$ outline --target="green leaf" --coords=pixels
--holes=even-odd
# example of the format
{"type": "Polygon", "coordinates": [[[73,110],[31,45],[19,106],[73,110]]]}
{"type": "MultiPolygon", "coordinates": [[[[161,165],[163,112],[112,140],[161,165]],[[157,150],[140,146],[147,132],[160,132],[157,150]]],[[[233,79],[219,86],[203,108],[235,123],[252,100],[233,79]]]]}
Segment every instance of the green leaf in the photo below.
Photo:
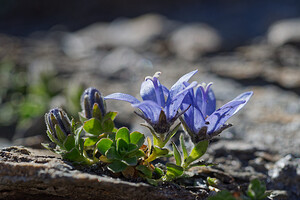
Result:
{"type": "Polygon", "coordinates": [[[48,150],[53,151],[51,152],[55,152],[52,146],[51,148],[51,145],[46,143],[45,143],[41,143],[42,146],[48,150]]]}
{"type": "Polygon", "coordinates": [[[170,179],[176,178],[182,175],[184,171],[184,169],[180,166],[176,165],[172,163],[167,163],[166,165],[167,169],[166,176],[170,178],[167,179],[169,179],[172,178],[170,179]]]}
{"type": "Polygon", "coordinates": [[[92,117],[100,120],[101,122],[102,118],[102,113],[97,103],[94,103],[93,107],[92,116],[92,117]]]}
{"type": "Polygon", "coordinates": [[[208,140],[203,140],[196,144],[194,148],[192,149],[191,153],[185,161],[185,168],[188,167],[189,164],[198,159],[205,154],[206,151],[208,146],[208,140]]]}
{"type": "Polygon", "coordinates": [[[84,142],[84,146],[92,146],[98,142],[99,141],[98,137],[90,137],[86,138],[84,142]]]}
{"type": "Polygon", "coordinates": [[[60,125],[55,124],[55,129],[56,135],[58,139],[62,144],[66,138],[66,136],[64,132],[63,132],[59,126],[60,125]]]}
{"type": "Polygon", "coordinates": [[[111,164],[108,165],[108,169],[115,173],[124,171],[127,167],[128,166],[124,163],[118,160],[113,161],[111,164]]]}
{"type": "Polygon", "coordinates": [[[176,162],[176,165],[181,166],[182,162],[181,154],[180,153],[177,147],[173,141],[172,143],[173,151],[176,162]]]}
{"type": "Polygon", "coordinates": [[[161,148],[156,146],[153,147],[154,154],[158,156],[158,157],[165,156],[169,153],[169,150],[165,148],[161,148]]]}
{"type": "Polygon", "coordinates": [[[106,153],[111,147],[113,143],[113,141],[107,138],[105,138],[101,139],[97,144],[97,147],[99,151],[102,155],[106,155],[106,153]]]}
{"type": "Polygon", "coordinates": [[[63,158],[66,159],[76,162],[83,162],[84,160],[79,151],[77,150],[79,149],[73,148],[72,150],[64,154],[63,153],[63,158]]]}
{"type": "Polygon", "coordinates": [[[100,135],[102,132],[102,128],[101,123],[98,119],[92,118],[90,119],[84,123],[83,128],[86,132],[94,135],[100,135]]]}
{"type": "Polygon", "coordinates": [[[121,138],[119,138],[117,139],[116,148],[117,152],[121,154],[121,155],[126,152],[127,152],[128,148],[128,144],[121,138]]]}
{"type": "Polygon", "coordinates": [[[128,128],[124,127],[123,127],[119,129],[118,130],[116,133],[115,140],[119,140],[117,139],[122,138],[128,145],[130,142],[130,137],[128,128]]]}
{"type": "Polygon", "coordinates": [[[140,150],[134,151],[128,154],[128,156],[133,157],[131,156],[136,156],[138,158],[146,156],[145,155],[144,151],[143,151],[139,149],[140,150]]]}
{"type": "Polygon", "coordinates": [[[146,177],[147,182],[151,185],[156,186],[158,186],[158,181],[154,179],[148,178],[146,177]]]}
{"type": "Polygon", "coordinates": [[[110,119],[106,119],[108,120],[103,121],[102,125],[103,131],[104,132],[112,132],[114,128],[114,122],[110,119]]]}
{"type": "Polygon", "coordinates": [[[81,137],[81,135],[83,128],[81,125],[80,127],[75,130],[75,145],[77,149],[79,149],[81,154],[83,154],[84,141],[83,140],[81,137]]]}
{"type": "Polygon", "coordinates": [[[74,135],[68,135],[66,139],[63,144],[66,150],[69,151],[73,148],[75,147],[75,140],[74,135]]]}
{"type": "Polygon", "coordinates": [[[189,165],[188,168],[196,167],[199,166],[197,167],[210,166],[215,166],[219,165],[216,163],[212,163],[206,162],[202,160],[198,161],[189,165]]]}
{"type": "Polygon", "coordinates": [[[208,185],[212,186],[216,186],[218,182],[218,179],[209,177],[207,177],[207,180],[206,178],[208,185]]]}
{"type": "Polygon", "coordinates": [[[79,114],[79,119],[81,122],[82,123],[83,123],[88,120],[81,111],[80,113],[79,111],[78,116],[79,114]]]}
{"type": "Polygon", "coordinates": [[[265,199],[268,195],[265,191],[266,191],[266,187],[264,183],[261,182],[257,179],[255,179],[251,181],[248,187],[247,194],[251,199],[256,200],[261,200],[265,199]]]}
{"type": "Polygon", "coordinates": [[[137,164],[137,157],[129,157],[127,158],[123,158],[123,162],[129,166],[136,166],[137,164]]]}
{"type": "Polygon", "coordinates": [[[114,132],[110,133],[108,133],[108,138],[112,140],[113,141],[115,141],[115,137],[116,133],[114,132]]]}
{"type": "Polygon", "coordinates": [[[148,178],[152,179],[150,178],[152,178],[152,173],[151,168],[150,170],[147,166],[141,165],[139,165],[135,168],[148,178]]]}
{"type": "Polygon", "coordinates": [[[111,119],[113,122],[118,113],[116,112],[109,112],[107,113],[106,114],[103,119],[103,120],[110,119],[111,119]]]}
{"type": "Polygon", "coordinates": [[[183,154],[183,159],[185,160],[188,156],[188,154],[184,139],[184,135],[182,133],[180,136],[180,142],[183,154]]]}
{"type": "Polygon", "coordinates": [[[132,143],[128,144],[128,147],[127,152],[130,153],[135,151],[138,150],[138,146],[135,144],[130,144],[132,143]]]}
{"type": "Polygon", "coordinates": [[[117,160],[121,159],[121,157],[114,147],[110,148],[109,148],[106,152],[105,156],[109,159],[111,160],[116,159],[117,160]]]}
{"type": "Polygon", "coordinates": [[[223,190],[219,192],[214,196],[208,197],[208,200],[236,200],[229,191],[225,190],[223,190]]]}
{"type": "Polygon", "coordinates": [[[154,172],[160,176],[160,177],[164,175],[164,171],[160,168],[159,167],[155,167],[154,172]]]}
{"type": "Polygon", "coordinates": [[[48,129],[46,132],[49,139],[56,144],[60,143],[53,137],[53,136],[48,129]]]}
{"type": "Polygon", "coordinates": [[[142,133],[135,131],[136,132],[132,132],[130,135],[130,143],[135,144],[138,146],[139,149],[144,143],[145,139],[145,137],[142,133]]]}

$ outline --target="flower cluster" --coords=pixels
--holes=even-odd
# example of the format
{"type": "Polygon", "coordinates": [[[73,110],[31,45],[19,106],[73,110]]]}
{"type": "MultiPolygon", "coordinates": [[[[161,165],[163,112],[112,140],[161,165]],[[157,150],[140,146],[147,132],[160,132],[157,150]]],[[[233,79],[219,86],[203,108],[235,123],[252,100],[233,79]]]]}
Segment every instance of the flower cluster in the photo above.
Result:
{"type": "Polygon", "coordinates": [[[140,94],[142,101],[128,94],[120,93],[114,93],[104,97],[96,88],[89,88],[84,91],[81,97],[81,103],[82,111],[79,112],[80,122],[75,122],[75,119],[70,120],[66,113],[60,108],[56,108],[49,111],[45,116],[47,127],[47,132],[52,144],[44,144],[45,147],[57,153],[61,154],[64,159],[68,159],[78,164],[91,164],[100,162],[106,163],[109,170],[116,173],[120,172],[126,177],[140,176],[145,178],[153,184],[156,180],[170,181],[183,175],[185,171],[194,166],[203,165],[203,162],[196,162],[206,151],[211,138],[218,135],[225,129],[231,126],[231,124],[225,124],[227,120],[241,109],[249,100],[253,93],[251,92],[245,92],[216,110],[216,99],[213,90],[211,89],[212,83],[206,84],[198,84],[196,81],[189,83],[190,78],[198,72],[196,70],[184,75],[169,89],[162,84],[159,80],[160,72],[155,73],[152,77],[147,76],[141,85],[140,94]],[[145,120],[144,126],[148,127],[153,136],[152,141],[150,137],[145,138],[144,134],[135,131],[131,133],[125,126],[117,130],[113,122],[117,114],[116,112],[108,112],[106,106],[106,100],[119,100],[128,102],[135,108],[139,110],[136,114],[145,120]],[[174,135],[182,124],[195,146],[188,153],[182,134],[180,138],[181,153],[175,143],[172,143],[173,151],[164,146],[174,135]],[[167,163],[164,169],[157,166],[153,166],[152,162],[158,158],[173,155],[177,163],[167,163]],[[147,140],[147,145],[143,144],[147,140]],[[152,177],[154,173],[157,177],[152,177]]]}

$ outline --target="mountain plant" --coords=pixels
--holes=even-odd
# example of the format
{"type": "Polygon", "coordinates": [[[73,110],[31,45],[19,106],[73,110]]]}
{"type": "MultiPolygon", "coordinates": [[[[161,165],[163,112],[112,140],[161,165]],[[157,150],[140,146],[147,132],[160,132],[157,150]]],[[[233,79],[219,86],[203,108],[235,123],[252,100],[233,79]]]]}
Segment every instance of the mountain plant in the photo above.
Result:
{"type": "Polygon", "coordinates": [[[232,125],[225,122],[246,105],[253,93],[245,92],[216,110],[216,99],[213,90],[211,89],[212,83],[206,84],[199,84],[195,81],[191,83],[187,82],[198,72],[196,70],[182,76],[170,89],[161,84],[159,80],[160,72],[155,73],[153,77],[146,77],[141,85],[140,94],[142,101],[128,94],[120,93],[114,93],[104,97],[96,88],[89,88],[84,91],[81,97],[81,106],[82,110],[79,114],[79,123],[69,117],[60,107],[52,109],[44,115],[47,126],[47,134],[52,143],[44,144],[46,148],[60,154],[63,158],[76,164],[87,165],[102,163],[111,173],[122,174],[127,178],[142,177],[150,183],[155,184],[159,181],[171,181],[186,175],[188,170],[192,167],[207,164],[199,160],[205,153],[209,145],[210,140],[232,125]],[[136,131],[129,131],[127,127],[116,128],[114,122],[117,113],[107,110],[106,104],[107,100],[119,100],[128,102],[136,109],[135,113],[145,121],[142,125],[148,128],[153,137],[146,138],[144,134],[136,131]],[[182,124],[194,147],[188,148],[182,134],[180,138],[179,146],[172,142],[172,150],[166,146],[182,124]],[[160,157],[175,157],[175,163],[169,162],[164,165],[162,163],[156,164],[160,157]]]}

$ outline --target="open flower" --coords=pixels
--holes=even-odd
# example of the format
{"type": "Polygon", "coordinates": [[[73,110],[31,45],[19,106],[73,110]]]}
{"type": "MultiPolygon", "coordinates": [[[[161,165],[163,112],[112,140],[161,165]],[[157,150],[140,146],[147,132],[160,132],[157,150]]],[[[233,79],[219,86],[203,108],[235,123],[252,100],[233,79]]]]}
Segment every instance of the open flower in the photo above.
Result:
{"type": "MultiPolygon", "coordinates": [[[[214,93],[211,88],[212,83],[207,84],[203,84],[198,86],[195,92],[192,88],[185,97],[182,103],[181,107],[182,111],[188,109],[181,120],[186,130],[191,137],[193,142],[197,143],[202,140],[209,139],[221,133],[225,129],[233,125],[230,124],[224,124],[227,120],[241,109],[249,100],[253,93],[252,91],[243,93],[241,94],[231,101],[227,103],[220,108],[216,110],[216,101],[214,93]]],[[[183,83],[188,87],[190,83],[183,83]]]]}
{"type": "Polygon", "coordinates": [[[146,77],[144,82],[141,84],[140,94],[143,100],[142,102],[130,95],[121,93],[115,93],[104,97],[105,100],[110,99],[126,101],[132,104],[132,106],[138,108],[143,114],[136,113],[141,117],[153,128],[155,132],[161,134],[168,133],[172,125],[175,121],[182,113],[179,113],[178,110],[185,96],[190,89],[196,86],[196,82],[191,83],[187,87],[182,83],[189,80],[197,71],[196,70],[182,76],[169,90],[159,82],[158,78],[161,73],[160,72],[156,72],[153,77],[146,77]]]}

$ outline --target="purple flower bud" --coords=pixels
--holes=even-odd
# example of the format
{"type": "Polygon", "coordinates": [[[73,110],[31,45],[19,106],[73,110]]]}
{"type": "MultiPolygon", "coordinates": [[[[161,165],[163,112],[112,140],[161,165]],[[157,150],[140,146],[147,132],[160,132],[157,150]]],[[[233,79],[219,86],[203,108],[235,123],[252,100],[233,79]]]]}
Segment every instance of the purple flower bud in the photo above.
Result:
{"type": "Polygon", "coordinates": [[[89,119],[93,117],[93,109],[96,103],[100,111],[102,116],[104,116],[106,113],[106,105],[100,92],[96,89],[92,87],[90,87],[84,91],[81,97],[81,105],[83,112],[83,116],[84,114],[85,118],[89,119]]]}
{"type": "Polygon", "coordinates": [[[55,109],[51,109],[48,113],[45,114],[45,120],[47,127],[47,128],[50,133],[55,139],[60,141],[67,136],[72,133],[72,125],[70,120],[67,115],[62,109],[58,108],[53,108],[55,109]],[[59,130],[59,134],[58,132],[59,130]]]}

